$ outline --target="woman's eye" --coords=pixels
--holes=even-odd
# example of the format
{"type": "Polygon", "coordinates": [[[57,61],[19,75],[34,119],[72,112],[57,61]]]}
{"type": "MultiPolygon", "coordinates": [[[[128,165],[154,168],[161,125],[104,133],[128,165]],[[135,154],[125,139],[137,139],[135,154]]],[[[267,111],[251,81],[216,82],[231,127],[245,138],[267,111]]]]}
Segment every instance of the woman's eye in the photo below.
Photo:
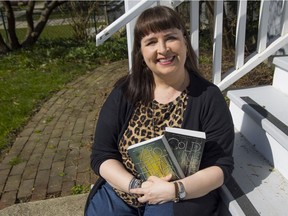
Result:
{"type": "Polygon", "coordinates": [[[172,36],[170,36],[166,39],[171,41],[172,40],[176,40],[176,37],[172,36]]]}
{"type": "Polygon", "coordinates": [[[157,42],[153,41],[150,41],[145,45],[148,46],[153,45],[157,42]]]}

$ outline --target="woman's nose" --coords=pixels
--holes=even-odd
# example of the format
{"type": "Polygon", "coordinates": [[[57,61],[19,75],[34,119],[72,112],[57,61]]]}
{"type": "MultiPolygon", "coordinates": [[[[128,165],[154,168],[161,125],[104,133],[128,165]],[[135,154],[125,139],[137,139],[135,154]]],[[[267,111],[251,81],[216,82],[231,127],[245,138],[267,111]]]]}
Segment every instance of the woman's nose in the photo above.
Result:
{"type": "Polygon", "coordinates": [[[168,49],[168,48],[165,42],[159,42],[158,45],[158,53],[161,54],[166,54],[168,49]]]}

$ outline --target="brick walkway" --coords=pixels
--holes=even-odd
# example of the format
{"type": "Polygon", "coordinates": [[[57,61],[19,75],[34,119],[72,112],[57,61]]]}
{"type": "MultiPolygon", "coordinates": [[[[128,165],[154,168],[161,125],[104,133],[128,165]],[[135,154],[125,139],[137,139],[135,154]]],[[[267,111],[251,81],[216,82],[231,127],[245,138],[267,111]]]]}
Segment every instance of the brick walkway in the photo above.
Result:
{"type": "Polygon", "coordinates": [[[121,76],[127,73],[128,61],[121,61],[105,66],[96,69],[92,72],[67,85],[65,89],[57,93],[49,100],[44,104],[38,113],[34,115],[16,139],[11,149],[0,164],[0,193],[1,191],[0,210],[15,203],[33,201],[62,196],[67,196],[72,194],[71,190],[74,185],[82,185],[87,186],[94,182],[97,178],[90,168],[90,149],[95,126],[99,110],[103,102],[115,81],[121,76]],[[19,161],[15,166],[11,165],[11,161],[17,159],[19,161]]]}

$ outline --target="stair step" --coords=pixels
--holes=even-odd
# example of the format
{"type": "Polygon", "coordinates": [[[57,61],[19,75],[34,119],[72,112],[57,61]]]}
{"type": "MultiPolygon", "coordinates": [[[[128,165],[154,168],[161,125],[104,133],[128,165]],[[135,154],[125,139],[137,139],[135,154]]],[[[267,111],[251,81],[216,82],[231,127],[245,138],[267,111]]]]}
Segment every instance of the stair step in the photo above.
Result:
{"type": "Polygon", "coordinates": [[[232,181],[222,187],[222,198],[224,205],[229,210],[230,214],[222,210],[222,212],[226,213],[221,215],[247,215],[251,216],[264,215],[286,215],[288,211],[288,207],[287,203],[288,197],[288,180],[284,178],[282,174],[273,168],[269,163],[253,146],[248,140],[246,140],[240,132],[236,130],[235,135],[235,142],[233,154],[234,157],[235,167],[232,175],[233,177],[232,181]]]}
{"type": "Polygon", "coordinates": [[[280,91],[273,86],[261,86],[263,87],[258,87],[246,89],[233,90],[229,91],[227,95],[230,99],[230,108],[235,126],[255,147],[266,159],[288,179],[288,125],[288,117],[287,113],[288,107],[288,95],[280,91]]]}
{"type": "Polygon", "coordinates": [[[273,86],[278,89],[284,93],[288,94],[288,84],[287,86],[288,78],[288,56],[282,56],[280,57],[275,57],[273,60],[273,64],[275,65],[275,69],[273,79],[273,86]]]}

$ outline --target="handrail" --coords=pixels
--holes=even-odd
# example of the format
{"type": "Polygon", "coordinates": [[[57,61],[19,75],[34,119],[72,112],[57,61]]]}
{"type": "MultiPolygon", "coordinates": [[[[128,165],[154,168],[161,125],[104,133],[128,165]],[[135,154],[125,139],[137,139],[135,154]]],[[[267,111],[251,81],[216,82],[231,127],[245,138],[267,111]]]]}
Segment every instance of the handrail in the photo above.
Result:
{"type": "MultiPolygon", "coordinates": [[[[218,0],[214,2],[214,24],[213,61],[212,80],[222,91],[226,89],[239,79],[242,77],[280,49],[288,44],[288,1],[283,0],[282,28],[281,35],[271,44],[267,45],[267,33],[269,13],[269,9],[271,1],[267,0],[261,0],[259,19],[257,44],[257,48],[255,52],[249,56],[245,58],[244,54],[246,25],[247,0],[238,0],[238,6],[236,34],[235,49],[235,66],[222,75],[222,46],[223,24],[223,0],[218,0]]],[[[167,1],[162,0],[142,0],[96,36],[96,44],[99,45],[101,44],[122,27],[131,21],[143,11],[156,3],[160,3],[167,5],[167,1]]],[[[192,0],[190,6],[190,22],[191,42],[197,56],[199,56],[199,0],[192,0]]],[[[176,7],[185,0],[170,0],[168,2],[172,7],[176,7]]],[[[130,33],[128,36],[130,49],[132,42],[131,38],[132,36],[131,29],[129,29],[130,33]]],[[[129,55],[130,57],[131,50],[129,50],[129,55]]]]}
{"type": "MultiPolygon", "coordinates": [[[[226,89],[234,83],[252,70],[269,57],[273,55],[280,49],[286,45],[288,45],[288,1],[283,1],[282,27],[281,35],[276,39],[269,45],[267,47],[267,31],[268,23],[269,7],[270,1],[262,0],[261,2],[259,22],[258,27],[258,31],[257,50],[245,59],[243,59],[247,61],[240,67],[236,67],[229,70],[221,77],[223,78],[221,82],[217,84],[221,91],[226,89]]],[[[235,56],[239,55],[236,51],[235,56]]],[[[236,29],[240,28],[238,25],[236,29]]],[[[246,34],[243,31],[242,34],[246,34]]],[[[242,45],[245,46],[245,44],[242,45]]]]}
{"type": "Polygon", "coordinates": [[[281,48],[288,44],[288,33],[284,36],[280,37],[277,39],[267,47],[264,51],[259,53],[255,52],[248,57],[246,58],[250,59],[240,68],[232,71],[223,76],[224,78],[218,85],[221,91],[225,90],[226,89],[232,84],[241,78],[261,63],[265,61],[266,59],[277,51],[281,48]]]}
{"type": "Polygon", "coordinates": [[[156,2],[158,1],[156,0],[143,0],[140,2],[134,7],[130,10],[121,16],[115,21],[103,30],[98,34],[96,36],[96,46],[100,45],[109,38],[122,27],[124,26],[143,11],[148,8],[156,2]]]}

